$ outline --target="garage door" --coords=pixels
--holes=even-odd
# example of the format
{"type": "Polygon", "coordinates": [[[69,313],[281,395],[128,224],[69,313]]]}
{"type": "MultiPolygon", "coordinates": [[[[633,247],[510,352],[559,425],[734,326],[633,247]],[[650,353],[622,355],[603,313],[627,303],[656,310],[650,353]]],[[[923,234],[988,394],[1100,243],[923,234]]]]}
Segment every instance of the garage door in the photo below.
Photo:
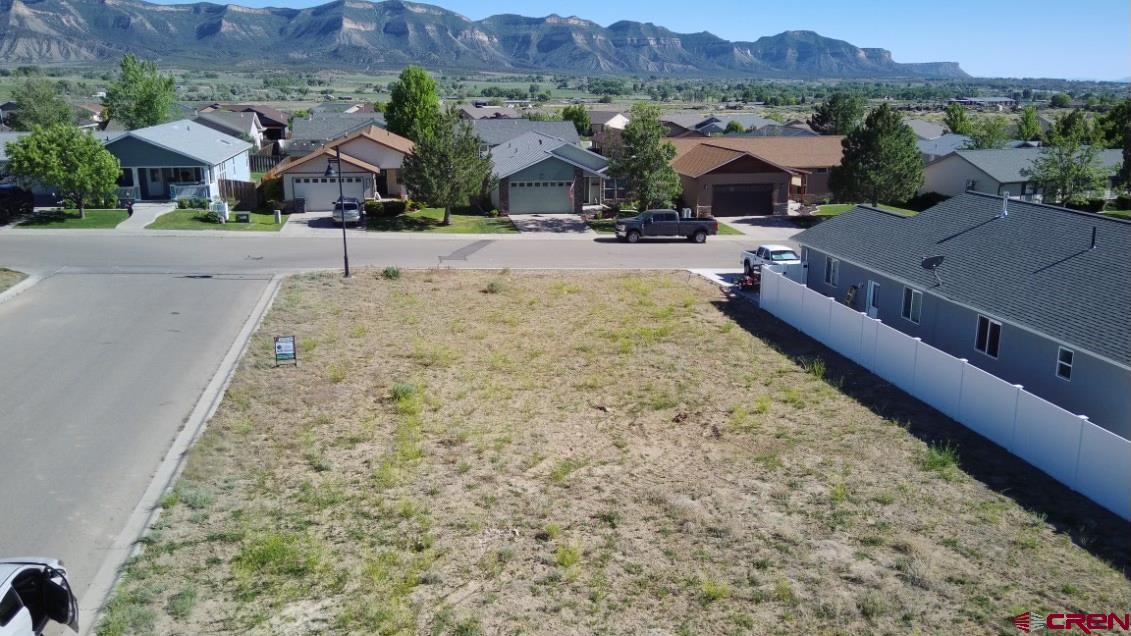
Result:
{"type": "MultiPolygon", "coordinates": [[[[293,182],[293,195],[295,199],[305,199],[306,211],[329,211],[333,209],[333,204],[339,197],[339,187],[337,181],[332,178],[310,177],[294,177],[293,182]]],[[[360,177],[344,177],[341,185],[346,198],[365,199],[364,179],[360,177]]]]}
{"type": "Polygon", "coordinates": [[[570,181],[527,181],[525,182],[510,182],[510,189],[509,214],[519,214],[540,212],[545,213],[572,213],[572,206],[570,200],[570,181]]]}
{"type": "Polygon", "coordinates": [[[768,215],[773,213],[773,184],[722,184],[713,186],[712,199],[712,215],[719,216],[768,215]]]}

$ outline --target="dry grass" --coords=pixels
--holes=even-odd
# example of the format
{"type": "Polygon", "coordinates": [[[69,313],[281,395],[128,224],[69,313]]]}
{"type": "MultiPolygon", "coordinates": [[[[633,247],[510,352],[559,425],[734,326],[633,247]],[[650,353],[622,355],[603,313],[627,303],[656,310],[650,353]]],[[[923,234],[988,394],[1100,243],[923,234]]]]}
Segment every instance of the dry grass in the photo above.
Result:
{"type": "Polygon", "coordinates": [[[964,464],[988,457],[1033,484],[1034,475],[971,442],[924,442],[919,429],[946,421],[874,379],[804,345],[798,335],[756,311],[734,317],[720,309],[718,290],[685,274],[579,274],[563,275],[405,272],[396,280],[368,271],[345,283],[332,274],[298,277],[286,283],[215,419],[191,455],[186,472],[142,555],[131,564],[103,633],[220,634],[515,634],[1010,633],[1007,615],[1065,607],[1111,612],[1131,603],[1127,578],[1095,554],[1127,546],[1090,526],[1095,544],[1084,550],[1063,531],[962,471],[964,464]],[[300,337],[299,367],[273,368],[270,336],[288,332],[300,337]],[[889,402],[898,420],[876,414],[889,402]]]}
{"type": "Polygon", "coordinates": [[[0,267],[0,292],[2,292],[13,286],[21,281],[26,277],[23,273],[16,271],[0,267]]]}

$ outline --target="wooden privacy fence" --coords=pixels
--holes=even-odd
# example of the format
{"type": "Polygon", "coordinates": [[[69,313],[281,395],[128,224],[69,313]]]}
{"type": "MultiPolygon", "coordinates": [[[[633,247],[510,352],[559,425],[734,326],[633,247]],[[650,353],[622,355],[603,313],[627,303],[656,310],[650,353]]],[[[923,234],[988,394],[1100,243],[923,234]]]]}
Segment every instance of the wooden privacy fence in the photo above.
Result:
{"type": "Polygon", "coordinates": [[[260,172],[264,173],[269,171],[276,167],[281,161],[285,157],[273,155],[257,155],[249,155],[250,170],[253,172],[260,172]]]}
{"type": "Polygon", "coordinates": [[[222,199],[226,201],[232,200],[236,200],[236,207],[240,209],[250,209],[256,206],[258,202],[256,186],[253,182],[221,179],[218,183],[221,200],[222,199]]]}

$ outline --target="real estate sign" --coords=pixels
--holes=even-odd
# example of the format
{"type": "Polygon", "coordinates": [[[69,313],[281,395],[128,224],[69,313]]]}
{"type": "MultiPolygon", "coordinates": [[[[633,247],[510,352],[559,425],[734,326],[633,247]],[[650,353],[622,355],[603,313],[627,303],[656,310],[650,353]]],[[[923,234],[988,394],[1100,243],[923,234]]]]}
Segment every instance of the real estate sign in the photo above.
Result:
{"type": "Polygon", "coordinates": [[[291,362],[297,364],[297,349],[295,336],[276,336],[274,339],[276,364],[283,362],[291,362]]]}

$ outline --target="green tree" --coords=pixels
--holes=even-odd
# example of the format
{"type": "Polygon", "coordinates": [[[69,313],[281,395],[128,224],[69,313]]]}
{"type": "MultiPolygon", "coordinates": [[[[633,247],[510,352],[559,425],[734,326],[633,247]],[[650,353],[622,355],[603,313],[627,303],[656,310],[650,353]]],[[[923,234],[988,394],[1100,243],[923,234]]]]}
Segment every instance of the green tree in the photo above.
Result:
{"type": "Polygon", "coordinates": [[[409,66],[402,70],[398,80],[392,84],[390,100],[385,108],[388,130],[417,142],[436,133],[443,116],[440,109],[440,102],[435,81],[424,69],[416,66],[409,66]]]}
{"type": "Polygon", "coordinates": [[[725,134],[733,134],[737,133],[740,134],[746,132],[746,128],[737,120],[732,120],[725,126],[725,134]]]}
{"type": "Polygon", "coordinates": [[[657,106],[639,101],[631,108],[630,121],[623,132],[621,156],[612,161],[611,172],[615,177],[626,179],[628,196],[635,201],[639,209],[672,205],[672,201],[679,195],[681,187],[678,175],[670,165],[676,154],[675,146],[665,140],[665,130],[660,120],[660,111],[657,106]]]}
{"type": "Polygon", "coordinates": [[[833,94],[829,99],[819,105],[813,115],[808,122],[811,128],[819,133],[829,135],[846,135],[858,127],[866,112],[866,102],[863,97],[841,92],[833,94]]]}
{"type": "Polygon", "coordinates": [[[74,201],[80,213],[80,217],[85,218],[85,207],[90,200],[109,196],[115,192],[121,171],[118,160],[92,135],[72,125],[56,124],[46,128],[38,128],[29,135],[7,145],[7,153],[9,158],[8,169],[11,174],[43,186],[57,188],[62,195],[74,201]]]}
{"type": "Polygon", "coordinates": [[[75,114],[71,107],[57,92],[54,83],[45,79],[28,79],[15,87],[12,100],[17,104],[12,120],[12,127],[18,130],[31,130],[37,127],[47,127],[57,124],[69,124],[74,122],[75,114]]]}
{"type": "Polygon", "coordinates": [[[1098,156],[1101,148],[1098,136],[1079,110],[1060,117],[1048,133],[1046,143],[1030,168],[1024,172],[1036,186],[1043,190],[1045,198],[1062,204],[1078,200],[1103,189],[1109,175],[1098,156]]]}
{"type": "Polygon", "coordinates": [[[1131,118],[1124,120],[1123,130],[1122,153],[1123,162],[1115,181],[1126,190],[1131,190],[1131,118]]]}
{"type": "Polygon", "coordinates": [[[404,159],[403,178],[411,197],[444,209],[443,225],[450,225],[452,208],[469,204],[474,198],[488,194],[493,187],[492,161],[489,155],[483,156],[480,152],[480,141],[468,122],[461,120],[453,109],[440,115],[434,125],[433,134],[424,135],[415,145],[413,152],[404,159]]]}
{"type": "Polygon", "coordinates": [[[116,120],[129,130],[160,124],[170,119],[173,105],[176,97],[175,81],[172,75],[162,75],[159,71],[156,63],[150,60],[142,60],[132,54],[127,54],[121,61],[119,78],[111,84],[103,101],[104,111],[108,119],[116,120]]]}
{"type": "Polygon", "coordinates": [[[870,201],[873,205],[881,203],[899,204],[914,196],[923,182],[923,164],[913,131],[903,122],[902,117],[887,104],[883,104],[868,115],[863,125],[849,134],[841,143],[844,149],[841,164],[833,169],[830,178],[830,187],[838,200],[847,202],[870,201]]]}
{"type": "Polygon", "coordinates": [[[584,136],[588,135],[591,127],[591,117],[589,111],[583,106],[579,104],[567,105],[561,112],[562,119],[573,123],[579,136],[584,136]]]}
{"type": "Polygon", "coordinates": [[[974,149],[996,149],[1004,147],[1008,139],[1007,130],[1007,120],[1001,116],[985,116],[974,121],[969,132],[970,140],[966,147],[974,149]]]}
{"type": "Polygon", "coordinates": [[[1127,122],[1131,121],[1131,97],[1121,101],[1114,105],[1103,117],[1098,120],[1097,125],[1102,135],[1105,148],[1122,148],[1124,141],[1124,132],[1127,122]]]}
{"type": "Polygon", "coordinates": [[[971,124],[966,110],[960,103],[952,102],[947,107],[945,112],[944,123],[951,133],[962,135],[969,135],[971,131],[971,124]]]}
{"type": "Polygon", "coordinates": [[[1052,95],[1049,101],[1050,105],[1055,108],[1066,108],[1071,105],[1072,99],[1070,96],[1064,93],[1057,93],[1052,95]]]}
{"type": "Polygon", "coordinates": [[[1043,133],[1037,113],[1036,108],[1032,106],[1026,106],[1022,110],[1017,126],[1017,134],[1019,139],[1027,141],[1031,141],[1039,139],[1043,133]]]}

